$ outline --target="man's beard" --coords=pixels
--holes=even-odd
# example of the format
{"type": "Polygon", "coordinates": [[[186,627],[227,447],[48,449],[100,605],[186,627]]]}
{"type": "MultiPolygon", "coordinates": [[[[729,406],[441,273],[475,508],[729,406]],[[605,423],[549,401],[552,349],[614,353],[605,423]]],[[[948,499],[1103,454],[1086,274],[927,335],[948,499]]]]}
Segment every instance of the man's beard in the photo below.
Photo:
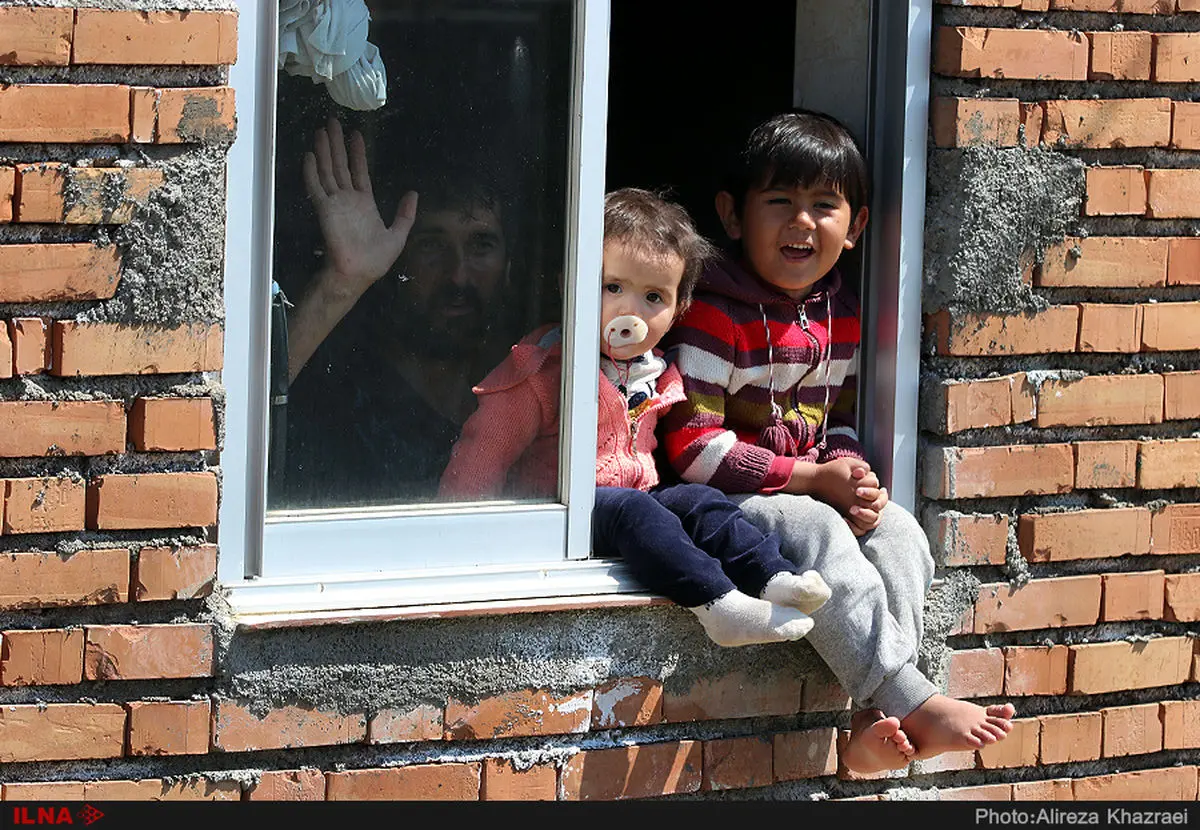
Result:
{"type": "Polygon", "coordinates": [[[391,342],[408,354],[438,360],[447,360],[472,357],[479,351],[495,332],[495,321],[486,315],[482,298],[473,286],[445,286],[430,296],[421,309],[406,304],[402,288],[394,298],[392,307],[399,313],[379,315],[376,322],[381,338],[391,342]],[[443,315],[440,310],[451,306],[466,307],[463,314],[455,316],[443,315]]]}

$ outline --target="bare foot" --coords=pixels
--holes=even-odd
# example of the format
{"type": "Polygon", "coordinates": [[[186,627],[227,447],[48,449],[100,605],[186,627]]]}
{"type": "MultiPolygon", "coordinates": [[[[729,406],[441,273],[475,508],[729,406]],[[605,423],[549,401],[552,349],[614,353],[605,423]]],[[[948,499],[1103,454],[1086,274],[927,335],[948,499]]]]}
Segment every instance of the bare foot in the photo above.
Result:
{"type": "Polygon", "coordinates": [[[906,767],[916,752],[897,718],[884,716],[883,712],[877,709],[858,710],[852,717],[850,738],[842,754],[843,763],[851,770],[864,774],[906,767]]]}
{"type": "Polygon", "coordinates": [[[1004,739],[1011,729],[1011,720],[1015,714],[1015,709],[1010,703],[991,705],[986,708],[936,693],[901,721],[901,725],[916,748],[916,759],[926,759],[946,752],[977,749],[1004,739]]]}

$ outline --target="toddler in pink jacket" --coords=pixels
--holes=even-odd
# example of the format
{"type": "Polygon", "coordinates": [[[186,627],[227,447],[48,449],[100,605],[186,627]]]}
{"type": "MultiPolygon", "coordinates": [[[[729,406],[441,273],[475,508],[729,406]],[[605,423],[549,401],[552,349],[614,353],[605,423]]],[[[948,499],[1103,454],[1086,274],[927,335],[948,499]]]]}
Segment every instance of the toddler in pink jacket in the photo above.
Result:
{"type": "MultiPolygon", "coordinates": [[[[628,188],[609,193],[605,199],[595,507],[593,513],[593,554],[621,557],[641,584],[694,612],[712,641],[727,646],[800,639],[812,628],[811,613],[829,598],[829,589],[815,571],[800,572],[781,555],[776,537],[757,530],[722,492],[703,484],[661,485],[653,456],[658,417],[684,396],[679,370],[665,362],[656,345],[687,306],[700,272],[713,255],[713,247],[696,232],[685,210],[645,190],[628,188]]],[[[523,338],[506,360],[474,388],[480,404],[465,426],[440,483],[439,499],[554,498],[557,493],[561,328],[547,325],[523,338]]]]}

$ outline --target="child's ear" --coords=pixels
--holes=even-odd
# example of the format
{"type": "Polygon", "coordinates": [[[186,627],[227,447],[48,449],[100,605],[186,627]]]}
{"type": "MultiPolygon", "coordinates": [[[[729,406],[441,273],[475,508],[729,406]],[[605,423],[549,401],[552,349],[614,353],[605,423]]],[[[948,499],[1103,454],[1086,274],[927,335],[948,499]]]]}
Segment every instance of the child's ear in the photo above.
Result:
{"type": "Polygon", "coordinates": [[[848,250],[853,248],[857,242],[866,226],[868,219],[868,208],[865,206],[860,208],[849,228],[844,246],[848,250]]]}
{"type": "Polygon", "coordinates": [[[720,191],[715,198],[715,207],[727,236],[732,240],[737,240],[741,238],[741,223],[735,209],[735,200],[732,194],[726,191],[720,191]]]}

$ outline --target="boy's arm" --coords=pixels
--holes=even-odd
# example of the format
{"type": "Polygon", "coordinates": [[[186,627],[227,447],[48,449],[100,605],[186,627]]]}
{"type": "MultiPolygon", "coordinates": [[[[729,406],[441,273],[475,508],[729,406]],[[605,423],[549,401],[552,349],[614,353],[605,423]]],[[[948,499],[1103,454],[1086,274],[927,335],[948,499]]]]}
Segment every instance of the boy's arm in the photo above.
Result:
{"type": "Polygon", "coordinates": [[[524,383],[513,387],[477,395],[479,406],[466,422],[462,434],[452,449],[451,459],[442,475],[437,498],[444,500],[461,500],[484,499],[503,495],[508,472],[536,438],[542,419],[541,406],[537,395],[524,383]]]}
{"type": "Polygon", "coordinates": [[[683,320],[676,323],[671,332],[674,360],[683,378],[685,400],[674,405],[664,416],[662,438],[668,461],[685,481],[708,484],[729,493],[746,493],[777,490],[786,484],[792,468],[792,460],[741,438],[726,425],[726,405],[737,349],[737,332],[731,320],[718,309],[697,299],[683,320]]]}

